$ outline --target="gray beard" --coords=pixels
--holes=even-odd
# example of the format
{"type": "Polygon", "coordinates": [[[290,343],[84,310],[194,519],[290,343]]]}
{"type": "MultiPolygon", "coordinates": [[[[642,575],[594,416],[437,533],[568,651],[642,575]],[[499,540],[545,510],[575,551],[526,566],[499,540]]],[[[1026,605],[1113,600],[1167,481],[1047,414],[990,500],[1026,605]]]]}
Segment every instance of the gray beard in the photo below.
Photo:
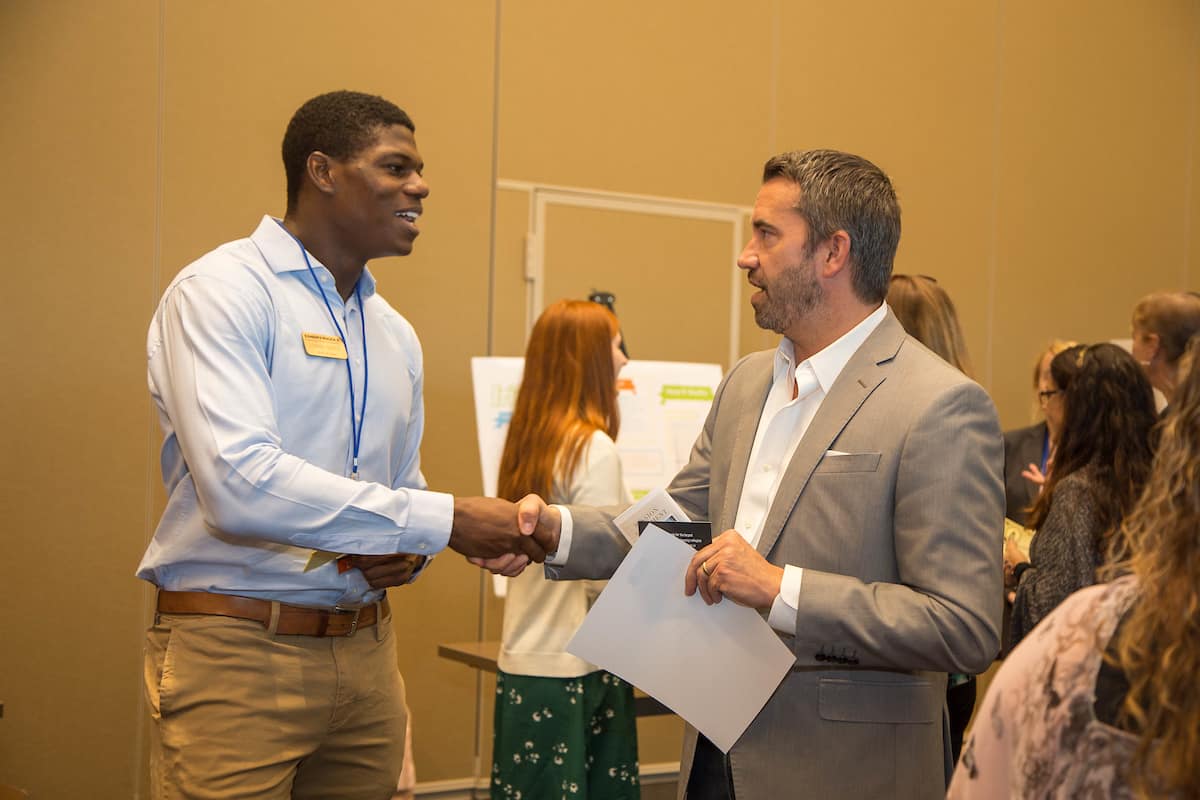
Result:
{"type": "Polygon", "coordinates": [[[813,275],[811,259],[807,259],[800,264],[781,273],[774,284],[765,291],[767,301],[754,309],[756,324],[761,328],[781,334],[821,305],[824,295],[823,290],[813,275]]]}

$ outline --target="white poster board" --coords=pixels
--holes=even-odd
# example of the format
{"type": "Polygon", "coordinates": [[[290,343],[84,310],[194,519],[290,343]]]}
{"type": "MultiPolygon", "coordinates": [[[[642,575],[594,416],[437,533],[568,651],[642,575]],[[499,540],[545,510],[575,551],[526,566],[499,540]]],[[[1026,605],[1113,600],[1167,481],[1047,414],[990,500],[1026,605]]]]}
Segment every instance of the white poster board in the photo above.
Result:
{"type": "Polygon", "coordinates": [[[471,361],[476,417],[484,495],[490,497],[497,497],[498,470],[511,415],[523,373],[524,359],[517,357],[474,357],[471,361]]]}
{"type": "MultiPolygon", "coordinates": [[[[691,448],[701,429],[722,375],[720,365],[714,364],[644,361],[630,361],[622,370],[618,382],[621,425],[616,444],[621,457],[625,480],[636,499],[656,488],[665,486],[687,461],[691,448]]],[[[499,464],[512,411],[523,373],[523,359],[510,357],[472,357],[472,373],[484,495],[496,496],[499,464]]]]}
{"type": "MultiPolygon", "coordinates": [[[[621,424],[616,443],[622,462],[625,481],[636,499],[657,488],[665,486],[686,463],[692,446],[701,430],[722,375],[720,364],[647,361],[628,362],[621,372],[618,383],[621,424]]],[[[471,363],[484,495],[496,497],[499,465],[512,411],[523,373],[524,358],[511,357],[474,357],[471,363]]]]}

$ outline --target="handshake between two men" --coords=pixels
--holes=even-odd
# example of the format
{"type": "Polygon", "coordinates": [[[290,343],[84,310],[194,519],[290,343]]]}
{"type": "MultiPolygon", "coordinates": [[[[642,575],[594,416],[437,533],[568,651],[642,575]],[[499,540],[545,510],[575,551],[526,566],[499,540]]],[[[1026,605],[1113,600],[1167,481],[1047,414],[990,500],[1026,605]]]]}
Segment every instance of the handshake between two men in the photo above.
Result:
{"type": "MultiPolygon", "coordinates": [[[[518,504],[504,499],[480,497],[455,498],[452,527],[448,546],[468,558],[472,563],[510,577],[517,575],[531,562],[543,562],[558,549],[560,522],[558,510],[550,508],[536,495],[529,495],[518,504]]],[[[426,556],[409,553],[397,553],[384,555],[348,554],[339,559],[344,567],[359,569],[370,586],[376,590],[408,584],[426,563],[426,556]]]]}
{"type": "MultiPolygon", "coordinates": [[[[560,511],[534,493],[515,503],[502,499],[481,497],[455,498],[452,528],[448,546],[477,566],[508,577],[519,575],[531,562],[542,563],[559,551],[562,518],[560,511]]],[[[783,569],[767,562],[736,530],[723,533],[695,554],[685,573],[684,593],[689,596],[698,591],[707,604],[719,603],[725,596],[742,605],[768,611],[781,588],[783,569]]],[[[410,554],[344,556],[349,566],[360,569],[373,589],[407,584],[424,564],[426,557],[410,554]]]]}
{"type": "MultiPolygon", "coordinates": [[[[529,494],[515,504],[493,498],[456,498],[453,526],[449,546],[477,566],[508,577],[517,576],[531,562],[541,563],[559,552],[562,517],[558,508],[548,505],[537,494],[529,494]]],[[[784,569],[769,562],[737,530],[727,530],[696,552],[684,573],[684,594],[690,596],[698,592],[706,604],[712,605],[727,597],[741,605],[765,611],[770,610],[782,587],[784,569]]]]}
{"type": "Polygon", "coordinates": [[[517,503],[499,499],[479,497],[455,498],[453,522],[448,547],[468,558],[471,563],[509,577],[517,575],[531,562],[542,563],[558,549],[561,520],[558,510],[548,506],[538,495],[528,495],[517,503]]]}

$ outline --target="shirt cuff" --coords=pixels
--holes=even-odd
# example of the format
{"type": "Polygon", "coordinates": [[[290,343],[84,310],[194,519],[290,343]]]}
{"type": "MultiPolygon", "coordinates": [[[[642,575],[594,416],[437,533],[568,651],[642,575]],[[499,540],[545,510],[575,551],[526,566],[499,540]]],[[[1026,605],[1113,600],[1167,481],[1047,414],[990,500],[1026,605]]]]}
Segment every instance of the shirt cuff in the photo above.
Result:
{"type": "Polygon", "coordinates": [[[573,528],[573,519],[567,507],[560,505],[551,506],[559,511],[561,518],[560,534],[556,553],[546,555],[545,566],[565,566],[568,560],[573,528]]]}
{"type": "Polygon", "coordinates": [[[790,565],[785,565],[783,578],[781,582],[780,592],[773,602],[768,619],[770,626],[778,632],[790,635],[795,635],[797,624],[799,599],[804,569],[790,565]]]}
{"type": "Polygon", "coordinates": [[[442,551],[448,544],[453,521],[454,509],[454,498],[452,494],[422,490],[409,489],[409,511],[405,526],[406,535],[401,537],[401,552],[410,552],[423,555],[430,555],[442,551]]]}

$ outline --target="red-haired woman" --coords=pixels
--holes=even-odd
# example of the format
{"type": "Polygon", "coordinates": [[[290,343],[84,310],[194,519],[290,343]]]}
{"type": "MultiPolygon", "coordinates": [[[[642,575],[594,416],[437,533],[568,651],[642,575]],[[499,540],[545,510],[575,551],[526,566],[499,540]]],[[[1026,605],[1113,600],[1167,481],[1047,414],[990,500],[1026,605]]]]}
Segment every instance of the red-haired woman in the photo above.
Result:
{"type": "MultiPolygon", "coordinates": [[[[596,800],[639,799],[637,746],[632,687],[620,679],[564,651],[603,583],[581,581],[550,582],[537,567],[528,569],[510,582],[505,608],[495,708],[491,797],[504,800],[567,796],[596,800]]],[[[626,362],[615,315],[597,303],[563,300],[548,307],[533,328],[527,348],[524,372],[500,465],[499,496],[516,501],[532,492],[559,503],[610,506],[629,501],[614,440],[619,428],[616,377],[626,362]]]]}

